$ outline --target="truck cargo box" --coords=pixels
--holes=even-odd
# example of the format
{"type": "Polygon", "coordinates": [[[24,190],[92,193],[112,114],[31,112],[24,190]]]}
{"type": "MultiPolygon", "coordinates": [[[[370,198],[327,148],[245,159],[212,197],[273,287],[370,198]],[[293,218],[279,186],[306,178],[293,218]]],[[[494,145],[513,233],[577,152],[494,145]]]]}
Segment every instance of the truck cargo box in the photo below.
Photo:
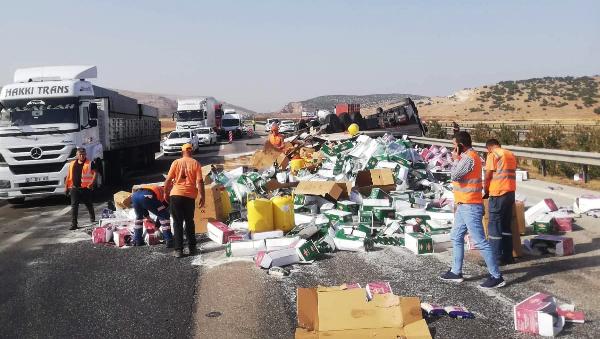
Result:
{"type": "Polygon", "coordinates": [[[115,91],[101,87],[97,86],[93,86],[94,90],[94,94],[96,98],[109,98],[109,111],[112,113],[126,114],[135,115],[139,115],[139,108],[137,100],[133,98],[125,96],[115,91]]]}

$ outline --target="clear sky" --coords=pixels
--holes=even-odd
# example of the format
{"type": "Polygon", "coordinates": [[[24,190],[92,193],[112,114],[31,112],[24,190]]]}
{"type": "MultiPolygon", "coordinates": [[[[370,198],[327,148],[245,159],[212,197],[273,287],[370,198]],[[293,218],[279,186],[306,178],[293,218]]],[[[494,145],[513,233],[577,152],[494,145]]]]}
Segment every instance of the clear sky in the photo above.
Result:
{"type": "Polygon", "coordinates": [[[499,81],[545,76],[600,74],[600,1],[525,1],[519,0],[427,1],[271,0],[215,0],[211,1],[143,0],[61,1],[28,0],[24,1],[1,1],[0,8],[0,84],[10,83],[15,68],[46,65],[93,64],[98,66],[99,78],[94,82],[111,88],[179,95],[209,95],[262,112],[276,110],[288,102],[329,94],[407,93],[429,95],[447,95],[461,89],[499,81]]]}

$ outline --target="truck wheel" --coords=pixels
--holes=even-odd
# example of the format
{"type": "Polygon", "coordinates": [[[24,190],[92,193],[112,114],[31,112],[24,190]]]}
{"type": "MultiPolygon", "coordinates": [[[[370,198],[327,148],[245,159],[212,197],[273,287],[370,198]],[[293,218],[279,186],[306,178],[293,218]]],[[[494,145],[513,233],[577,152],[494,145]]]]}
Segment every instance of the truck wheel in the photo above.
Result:
{"type": "Polygon", "coordinates": [[[15,205],[19,205],[24,203],[25,202],[25,198],[12,198],[7,200],[9,204],[15,205]]]}

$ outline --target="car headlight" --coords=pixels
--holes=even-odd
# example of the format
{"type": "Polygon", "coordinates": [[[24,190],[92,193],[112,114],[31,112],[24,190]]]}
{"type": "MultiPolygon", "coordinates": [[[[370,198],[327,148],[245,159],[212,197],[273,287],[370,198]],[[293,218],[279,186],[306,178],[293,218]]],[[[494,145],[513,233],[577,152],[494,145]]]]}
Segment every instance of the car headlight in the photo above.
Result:
{"type": "Polygon", "coordinates": [[[11,182],[8,180],[0,180],[0,189],[4,189],[11,188],[11,182]]]}

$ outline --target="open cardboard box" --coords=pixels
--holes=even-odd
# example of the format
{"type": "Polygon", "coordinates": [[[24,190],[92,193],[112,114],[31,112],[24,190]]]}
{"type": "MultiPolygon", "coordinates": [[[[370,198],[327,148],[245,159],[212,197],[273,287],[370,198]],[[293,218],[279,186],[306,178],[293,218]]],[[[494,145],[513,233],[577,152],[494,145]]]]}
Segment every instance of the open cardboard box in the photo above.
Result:
{"type": "Polygon", "coordinates": [[[332,199],[336,201],[341,200],[348,199],[348,186],[346,183],[331,181],[300,181],[294,190],[294,194],[313,195],[321,196],[323,197],[332,199]]]}
{"type": "Polygon", "coordinates": [[[389,192],[395,190],[396,188],[393,171],[390,169],[373,169],[371,170],[366,170],[358,172],[356,177],[355,186],[361,193],[368,196],[373,188],[379,188],[384,191],[389,192]]]}
{"type": "Polygon", "coordinates": [[[366,290],[362,288],[346,289],[341,286],[338,287],[297,288],[297,309],[298,327],[296,331],[296,338],[389,338],[430,339],[431,335],[422,314],[420,307],[420,299],[415,297],[400,297],[391,293],[374,295],[371,301],[366,300],[366,290]]]}

